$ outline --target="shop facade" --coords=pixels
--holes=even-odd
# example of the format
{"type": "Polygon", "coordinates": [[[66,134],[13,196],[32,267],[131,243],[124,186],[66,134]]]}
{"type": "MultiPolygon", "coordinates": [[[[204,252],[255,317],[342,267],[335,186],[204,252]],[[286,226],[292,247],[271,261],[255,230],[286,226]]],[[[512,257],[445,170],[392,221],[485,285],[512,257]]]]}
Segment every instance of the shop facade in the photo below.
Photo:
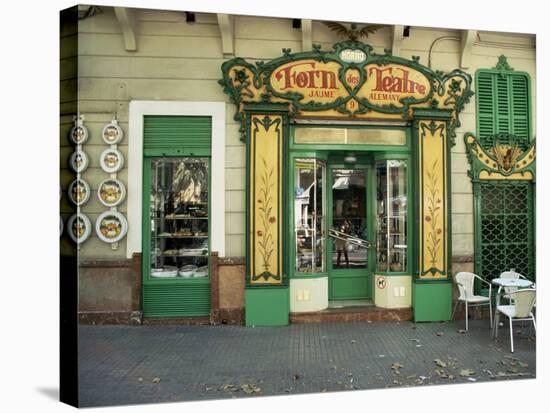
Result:
{"type": "MultiPolygon", "coordinates": [[[[102,7],[101,12],[79,20],[76,31],[62,32],[62,44],[78,39],[77,55],[61,55],[69,83],[71,63],[78,63],[78,94],[62,103],[62,190],[67,190],[73,181],[64,163],[76,151],[88,152],[90,166],[76,178],[87,181],[92,201],[79,204],[77,214],[87,215],[98,231],[77,243],[62,234],[62,252],[78,248],[81,322],[216,322],[274,325],[321,320],[401,319],[419,321],[449,321],[453,302],[453,273],[469,269],[490,278],[511,267],[535,279],[534,223],[535,151],[533,128],[534,38],[496,33],[387,26],[360,40],[352,30],[344,40],[320,22],[237,16],[161,11],[102,7]],[[120,213],[128,231],[115,241],[102,234],[106,214],[120,213]],[[105,178],[119,180],[124,188],[123,200],[114,206],[102,202],[105,178]],[[117,150],[126,162],[117,172],[107,172],[101,160],[107,150],[117,150]],[[79,126],[86,129],[90,138],[78,146],[63,143],[79,126]],[[108,141],[109,125],[119,125],[125,137],[114,144],[108,141]]],[[[62,198],[61,211],[67,215],[70,203],[62,198]]]]}

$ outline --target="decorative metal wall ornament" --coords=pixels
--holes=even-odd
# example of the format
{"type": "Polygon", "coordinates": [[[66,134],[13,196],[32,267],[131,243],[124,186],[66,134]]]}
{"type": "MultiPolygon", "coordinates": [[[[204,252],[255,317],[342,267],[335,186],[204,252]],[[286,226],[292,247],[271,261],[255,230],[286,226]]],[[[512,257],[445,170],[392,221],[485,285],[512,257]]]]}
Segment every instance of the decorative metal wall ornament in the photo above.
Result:
{"type": "Polygon", "coordinates": [[[90,197],[91,191],[89,184],[83,179],[77,178],[71,182],[68,188],[68,196],[71,202],[78,206],[81,206],[88,202],[90,197]]]}
{"type": "Polygon", "coordinates": [[[103,140],[106,144],[113,145],[118,144],[123,138],[124,134],[122,128],[118,124],[117,120],[113,119],[109,124],[105,125],[102,131],[102,136],[103,140]]]}
{"type": "Polygon", "coordinates": [[[122,169],[124,162],[124,157],[122,153],[117,149],[107,148],[100,156],[100,163],[101,167],[105,172],[110,173],[115,173],[122,169]]]}
{"type": "Polygon", "coordinates": [[[125,186],[121,180],[109,178],[101,182],[98,187],[98,192],[97,192],[99,201],[104,205],[108,207],[113,207],[118,205],[124,201],[126,194],[126,190],[125,186]]]}
{"type": "Polygon", "coordinates": [[[525,150],[521,149],[522,138],[516,136],[508,133],[501,133],[493,136],[493,146],[488,149],[484,149],[481,144],[472,133],[466,133],[464,138],[468,156],[471,167],[469,174],[473,182],[490,179],[495,180],[535,180],[536,143],[534,139],[525,150]]]}
{"type": "Polygon", "coordinates": [[[69,219],[67,223],[67,231],[70,237],[75,243],[79,244],[84,242],[90,237],[92,229],[92,225],[90,219],[85,215],[81,213],[77,213],[72,215],[69,219]]]}
{"type": "Polygon", "coordinates": [[[434,71],[420,64],[417,56],[409,60],[391,55],[388,49],[385,54],[376,54],[370,45],[351,40],[335,44],[332,51],[322,51],[319,45],[314,45],[310,52],[291,53],[290,49],[283,49],[283,56],[267,62],[259,61],[253,64],[239,57],[222,63],[223,78],[218,82],[237,108],[234,119],[241,123],[241,140],[246,140],[246,130],[244,106],[249,103],[270,103],[287,104],[290,116],[308,118],[329,117],[343,119],[411,120],[413,107],[450,110],[453,114],[449,127],[449,137],[452,145],[455,138],[455,129],[460,126],[459,114],[473,94],[471,90],[471,76],[459,69],[448,73],[434,71]]]}
{"type": "Polygon", "coordinates": [[[105,211],[97,218],[95,227],[96,233],[101,240],[107,243],[115,243],[121,240],[126,235],[128,228],[128,224],[124,215],[116,211],[105,211]]]}
{"type": "Polygon", "coordinates": [[[82,149],[78,148],[71,154],[69,160],[69,164],[72,170],[77,173],[81,173],[85,171],[89,164],[89,158],[87,154],[82,149]]]}
{"type": "Polygon", "coordinates": [[[333,22],[321,22],[326,26],[332,31],[336,33],[339,37],[346,38],[352,41],[356,41],[363,37],[368,38],[368,34],[373,34],[377,31],[386,26],[379,24],[368,24],[359,29],[357,23],[351,23],[348,29],[344,24],[333,22]]]}

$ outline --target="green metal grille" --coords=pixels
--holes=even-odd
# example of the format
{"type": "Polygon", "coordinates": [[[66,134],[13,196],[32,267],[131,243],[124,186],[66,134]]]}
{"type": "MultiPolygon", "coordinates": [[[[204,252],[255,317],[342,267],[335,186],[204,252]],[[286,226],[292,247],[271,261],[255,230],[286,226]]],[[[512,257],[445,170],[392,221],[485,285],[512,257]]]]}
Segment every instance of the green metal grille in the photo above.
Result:
{"type": "Polygon", "coordinates": [[[487,279],[497,278],[501,272],[506,271],[512,268],[534,281],[535,277],[535,269],[533,195],[533,188],[530,182],[502,182],[494,183],[484,182],[480,183],[478,221],[479,226],[477,255],[476,260],[476,272],[487,279]]]}

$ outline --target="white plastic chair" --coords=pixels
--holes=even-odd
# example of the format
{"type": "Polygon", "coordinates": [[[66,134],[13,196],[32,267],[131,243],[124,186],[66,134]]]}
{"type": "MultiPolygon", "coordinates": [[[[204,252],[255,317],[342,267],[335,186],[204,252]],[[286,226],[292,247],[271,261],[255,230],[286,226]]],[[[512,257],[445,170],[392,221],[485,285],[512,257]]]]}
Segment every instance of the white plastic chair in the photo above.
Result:
{"type": "Polygon", "coordinates": [[[533,324],[536,333],[536,322],[533,313],[533,307],[536,297],[536,289],[522,289],[510,293],[513,304],[507,305],[498,305],[496,311],[495,318],[494,333],[493,335],[495,339],[498,337],[499,317],[501,312],[509,318],[511,352],[514,353],[513,336],[513,321],[524,321],[531,320],[533,324]]]}
{"type": "Polygon", "coordinates": [[[459,296],[454,307],[451,319],[454,320],[454,316],[458,302],[463,302],[465,306],[465,313],[466,331],[468,331],[468,307],[474,307],[486,305],[489,305],[490,317],[490,323],[492,327],[491,291],[492,287],[490,283],[474,273],[468,272],[460,272],[455,275],[455,279],[459,292],[459,296]],[[489,287],[489,296],[487,297],[474,294],[474,283],[475,279],[478,279],[489,287]]]}

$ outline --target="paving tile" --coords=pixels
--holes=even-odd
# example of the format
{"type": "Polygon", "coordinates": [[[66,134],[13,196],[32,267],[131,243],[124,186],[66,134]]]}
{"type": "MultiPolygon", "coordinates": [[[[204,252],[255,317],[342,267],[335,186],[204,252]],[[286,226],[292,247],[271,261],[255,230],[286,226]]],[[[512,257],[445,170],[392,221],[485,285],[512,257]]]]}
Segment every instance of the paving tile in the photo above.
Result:
{"type": "Polygon", "coordinates": [[[458,333],[464,326],[463,320],[452,323],[368,322],[293,324],[287,327],[199,326],[160,325],[132,326],[79,326],[79,384],[81,405],[85,407],[218,399],[340,391],[453,383],[470,383],[469,377],[459,376],[462,369],[472,369],[475,382],[535,378],[535,333],[529,325],[515,325],[515,354],[509,352],[509,335],[506,327],[502,328],[497,341],[491,340],[487,320],[471,320],[468,334],[458,333]],[[249,395],[240,386],[249,384],[261,388],[260,392],[249,395]],[[435,358],[447,364],[445,368],[436,366],[435,358]],[[160,378],[160,382],[154,383],[154,378],[160,378]]]}

